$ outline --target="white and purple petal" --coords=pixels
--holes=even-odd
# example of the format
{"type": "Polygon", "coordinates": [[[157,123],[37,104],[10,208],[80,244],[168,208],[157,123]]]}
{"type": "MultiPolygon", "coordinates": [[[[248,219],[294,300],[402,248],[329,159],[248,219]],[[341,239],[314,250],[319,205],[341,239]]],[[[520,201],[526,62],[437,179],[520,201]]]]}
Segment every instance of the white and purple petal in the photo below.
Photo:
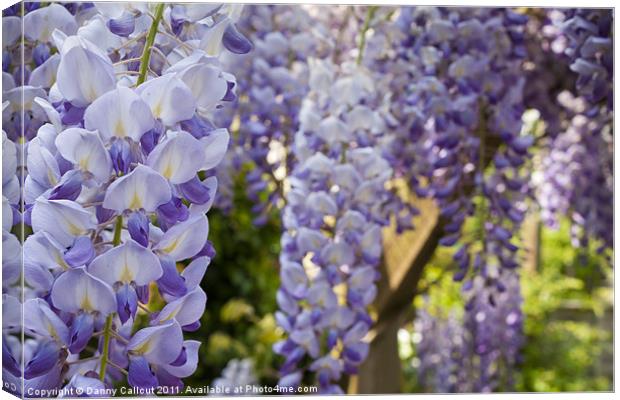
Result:
{"type": "Polygon", "coordinates": [[[133,240],[129,238],[126,242],[119,246],[113,248],[98,256],[92,261],[88,267],[88,271],[92,274],[110,285],[120,282],[125,284],[134,283],[141,286],[148,284],[158,279],[162,276],[162,271],[159,260],[151,250],[142,246],[133,240]]]}
{"type": "Polygon", "coordinates": [[[140,164],[133,171],[111,183],[106,192],[103,203],[103,207],[120,213],[126,210],[139,210],[143,209],[147,212],[153,212],[161,205],[167,203],[171,197],[171,190],[169,185],[165,178],[149,167],[144,165],[140,164]]]}

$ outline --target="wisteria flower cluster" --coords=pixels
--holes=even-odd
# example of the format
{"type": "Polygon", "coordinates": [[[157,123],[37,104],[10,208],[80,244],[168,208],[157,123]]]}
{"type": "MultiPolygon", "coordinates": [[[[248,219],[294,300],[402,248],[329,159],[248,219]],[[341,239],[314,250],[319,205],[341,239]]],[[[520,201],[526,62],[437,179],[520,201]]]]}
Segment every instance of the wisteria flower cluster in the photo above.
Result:
{"type": "Polygon", "coordinates": [[[381,227],[390,222],[387,212],[382,206],[390,193],[384,188],[392,173],[389,164],[370,143],[381,138],[384,126],[381,114],[365,105],[374,95],[373,81],[368,71],[352,63],[336,66],[328,60],[311,60],[309,82],[311,91],[304,100],[300,114],[300,128],[296,135],[293,149],[298,162],[290,178],[291,189],[287,194],[287,204],[283,212],[284,233],[282,238],[281,269],[281,287],[276,297],[281,310],[275,317],[290,337],[275,346],[274,350],[286,358],[282,366],[282,384],[299,383],[305,371],[313,372],[323,392],[340,392],[337,382],[344,373],[352,374],[368,352],[368,344],[362,341],[372,323],[367,308],[376,295],[375,281],[382,248],[381,227]],[[300,366],[306,357],[312,360],[307,369],[300,366]]]}
{"type": "MultiPolygon", "coordinates": [[[[571,220],[571,233],[574,246],[587,248],[592,241],[600,253],[613,247],[613,144],[612,130],[613,110],[611,76],[612,67],[611,54],[611,14],[602,10],[580,10],[562,13],[554,22],[557,37],[562,38],[565,44],[561,51],[567,55],[570,67],[579,77],[558,94],[555,104],[559,105],[556,114],[561,116],[566,122],[555,129],[551,138],[545,146],[546,157],[540,161],[539,171],[533,179],[543,221],[549,226],[558,228],[560,215],[569,215],[571,220]]],[[[550,117],[545,113],[544,117],[547,121],[550,117]]]]}
{"type": "Polygon", "coordinates": [[[578,92],[594,105],[601,103],[609,109],[613,109],[613,65],[612,36],[613,25],[612,14],[605,10],[587,9],[578,9],[568,13],[571,18],[567,19],[561,26],[563,33],[566,37],[568,42],[565,52],[571,59],[570,69],[577,73],[576,88],[578,92]]]}
{"type": "Polygon", "coordinates": [[[527,17],[504,9],[407,9],[401,13],[398,23],[403,31],[391,68],[408,77],[409,85],[398,102],[394,102],[394,115],[406,124],[400,131],[409,141],[421,142],[411,180],[417,195],[434,197],[441,209],[441,215],[447,222],[444,227],[445,235],[439,243],[448,246],[460,245],[454,257],[460,268],[455,277],[459,281],[471,270],[493,283],[499,275],[499,268],[516,268],[515,253],[517,248],[510,240],[523,219],[525,193],[527,180],[520,172],[534,138],[521,134],[524,80],[520,70],[523,57],[522,29],[527,17]],[[473,215],[483,216],[484,224],[475,237],[483,249],[473,250],[471,241],[463,237],[462,226],[466,218],[473,215]],[[487,168],[491,162],[493,166],[491,171],[487,168]]]}
{"type": "MultiPolygon", "coordinates": [[[[501,365],[497,355],[506,352],[517,353],[521,345],[519,340],[506,342],[496,341],[497,333],[488,334],[476,324],[476,318],[500,320],[508,315],[498,300],[506,298],[510,287],[518,291],[518,275],[512,271],[520,265],[519,247],[514,238],[525,215],[529,190],[529,178],[524,171],[530,158],[528,150],[535,140],[523,130],[521,118],[524,111],[524,62],[526,55],[524,32],[528,17],[506,9],[466,9],[408,8],[402,10],[396,22],[396,27],[386,31],[382,40],[394,43],[391,50],[373,63],[392,76],[392,114],[400,122],[394,131],[396,147],[392,153],[398,161],[394,165],[419,197],[432,197],[439,206],[443,235],[438,244],[455,248],[453,259],[456,265],[455,281],[465,280],[463,287],[467,301],[465,322],[454,319],[425,336],[426,359],[422,356],[423,378],[433,370],[434,384],[425,383],[436,391],[487,391],[496,388],[496,381],[489,375],[501,365]],[[486,351],[467,354],[467,343],[475,343],[486,351]],[[464,229],[465,222],[473,219],[475,228],[464,229]],[[468,368],[476,376],[464,376],[468,368]],[[477,381],[478,387],[463,387],[477,381]]],[[[509,371],[515,366],[514,358],[502,364],[502,368],[509,371]]],[[[500,324],[495,324],[497,332],[509,332],[500,324]]],[[[520,325],[516,324],[511,332],[520,333],[520,325]]]]}
{"type": "MultiPolygon", "coordinates": [[[[152,394],[155,387],[183,388],[182,378],[190,376],[197,367],[200,341],[184,340],[183,333],[198,329],[207,298],[199,284],[215,251],[208,239],[209,224],[206,215],[214,200],[218,182],[211,174],[223,158],[229,142],[228,132],[211,124],[213,109],[233,96],[235,78],[221,69],[218,59],[221,50],[243,52],[249,48],[247,40],[235,29],[236,8],[215,5],[105,4],[59,5],[22,7],[3,19],[12,35],[3,52],[4,109],[3,156],[3,217],[13,214],[15,218],[3,218],[3,245],[14,254],[21,250],[20,240],[8,231],[21,220],[27,227],[15,230],[23,241],[24,319],[23,328],[14,320],[3,325],[3,378],[11,376],[17,389],[30,397],[61,389],[70,396],[86,389],[106,389],[126,378],[129,386],[152,394]],[[22,330],[26,337],[23,347],[24,371],[20,371],[21,350],[15,334],[22,330]],[[16,56],[22,51],[32,56],[22,69],[16,56]],[[29,26],[23,41],[19,38],[22,24],[29,26]],[[25,159],[17,158],[20,149],[25,159]]],[[[19,313],[21,264],[3,259],[3,307],[19,313]]]]}
{"type": "MultiPolygon", "coordinates": [[[[259,226],[267,222],[273,210],[281,210],[285,203],[284,192],[287,178],[297,161],[291,150],[295,134],[299,128],[299,113],[302,100],[308,93],[308,58],[330,58],[336,60],[357,46],[356,38],[360,33],[356,13],[364,15],[365,11],[341,6],[320,9],[284,5],[252,6],[246,8],[246,18],[241,20],[240,27],[253,42],[254,48],[251,54],[239,56],[231,55],[222,61],[240,79],[239,93],[243,93],[233,107],[229,107],[218,115],[222,120],[219,125],[230,126],[236,136],[234,149],[229,153],[226,165],[218,173],[219,180],[232,186],[242,167],[249,167],[245,177],[245,190],[248,198],[255,204],[252,210],[255,215],[254,223],[259,226]]],[[[228,195],[218,197],[218,207],[228,212],[232,205],[231,199],[233,192],[228,187],[222,190],[228,195]]]]}
{"type": "MultiPolygon", "coordinates": [[[[507,290],[501,293],[498,297],[495,305],[491,305],[482,295],[478,297],[472,307],[468,309],[463,317],[459,317],[453,312],[446,317],[430,315],[429,311],[423,309],[416,320],[414,330],[419,336],[416,352],[419,360],[418,375],[421,383],[427,390],[444,393],[465,392],[488,392],[493,391],[503,384],[502,388],[509,389],[514,385],[513,373],[520,360],[519,350],[524,341],[523,328],[523,316],[520,309],[522,301],[518,274],[513,271],[505,271],[502,279],[507,283],[507,290]]],[[[489,288],[480,288],[483,292],[489,288]]]]}
{"type": "MultiPolygon", "coordinates": [[[[229,161],[220,169],[218,176],[221,181],[232,183],[244,164],[249,169],[245,177],[245,188],[247,196],[254,204],[252,211],[255,215],[254,223],[259,226],[267,222],[270,211],[282,209],[283,183],[286,175],[292,168],[293,158],[289,153],[289,147],[298,128],[298,117],[301,101],[307,92],[307,57],[323,52],[320,39],[310,33],[313,21],[302,8],[286,5],[270,5],[266,6],[248,6],[245,12],[248,17],[240,21],[239,28],[248,35],[253,44],[253,52],[243,55],[230,54],[221,61],[239,80],[238,92],[243,95],[238,98],[233,107],[226,107],[218,116],[220,125],[229,127],[235,133],[234,148],[228,155],[229,161]]],[[[228,196],[219,195],[217,206],[228,212],[232,206],[232,190],[225,190],[228,196]]]]}
{"type": "Polygon", "coordinates": [[[560,96],[560,101],[564,106],[564,112],[569,123],[556,137],[551,139],[545,149],[546,157],[541,160],[540,170],[533,179],[537,189],[537,199],[541,209],[541,217],[549,227],[559,228],[559,216],[570,216],[572,241],[574,246],[587,248],[592,241],[600,253],[613,248],[613,172],[611,122],[612,114],[605,112],[600,112],[593,116],[588,114],[585,109],[592,105],[583,98],[573,96],[567,91],[560,96]]]}
{"type": "MultiPolygon", "coordinates": [[[[575,247],[594,242],[602,252],[612,247],[613,188],[612,15],[608,10],[546,10],[536,14],[523,9],[414,7],[185,4],[169,3],[87,3],[23,2],[3,12],[3,179],[3,378],[14,393],[28,396],[73,395],[86,388],[102,393],[121,384],[136,390],[135,394],[151,394],[154,387],[168,387],[176,395],[197,368],[200,343],[184,335],[199,329],[207,298],[200,284],[216,251],[210,241],[207,214],[213,205],[226,214],[231,208],[239,176],[252,206],[253,223],[258,226],[279,219],[282,228],[276,320],[285,337],[272,348],[280,357],[280,386],[316,384],[323,393],[342,393],[342,377],[355,374],[368,355],[385,227],[401,233],[415,229],[416,199],[431,198],[438,208],[439,245],[451,248],[455,281],[461,281],[466,304],[462,317],[438,318],[423,310],[418,316],[420,376],[425,386],[441,391],[490,391],[510,382],[523,340],[518,268],[522,253],[519,232],[529,204],[535,199],[546,224],[557,227],[561,216],[570,216],[575,247]],[[535,109],[544,127],[544,137],[522,122],[527,109],[535,109]]],[[[224,387],[257,382],[249,359],[232,361],[214,385],[224,387]]]]}

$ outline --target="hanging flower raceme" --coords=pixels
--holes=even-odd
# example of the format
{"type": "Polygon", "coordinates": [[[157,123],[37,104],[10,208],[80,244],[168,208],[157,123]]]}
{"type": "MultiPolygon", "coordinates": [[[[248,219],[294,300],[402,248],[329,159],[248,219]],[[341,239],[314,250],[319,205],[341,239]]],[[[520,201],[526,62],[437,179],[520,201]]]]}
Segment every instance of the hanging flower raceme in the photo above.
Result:
{"type": "MultiPolygon", "coordinates": [[[[524,343],[523,327],[522,300],[518,275],[513,271],[504,270],[502,280],[507,285],[506,290],[497,296],[495,305],[490,304],[484,296],[478,296],[473,304],[467,308],[464,315],[459,317],[454,312],[447,316],[432,315],[424,308],[416,319],[414,329],[419,338],[416,348],[416,353],[419,359],[418,376],[425,389],[432,392],[451,393],[474,392],[487,392],[499,390],[511,390],[514,386],[514,369],[521,361],[521,356],[518,351],[524,343]]],[[[483,292],[489,290],[480,279],[476,284],[481,284],[479,290],[483,292]]]]}
{"type": "Polygon", "coordinates": [[[524,217],[527,180],[520,169],[528,159],[528,149],[533,143],[533,136],[522,133],[523,93],[524,81],[521,68],[524,52],[522,37],[526,17],[506,9],[441,9],[403,8],[397,22],[402,32],[392,36],[399,44],[392,62],[384,63],[399,77],[396,82],[408,81],[407,90],[401,91],[401,97],[393,102],[394,114],[406,127],[398,131],[411,141],[422,144],[414,151],[407,153],[407,157],[415,156],[410,181],[417,194],[434,198],[440,207],[445,230],[440,245],[459,246],[453,258],[460,268],[454,278],[460,280],[480,274],[501,293],[502,285],[498,280],[500,269],[517,267],[517,248],[512,239],[524,217]],[[472,239],[463,236],[462,228],[467,216],[478,215],[480,228],[472,239]]]}
{"type": "Polygon", "coordinates": [[[568,43],[565,53],[573,60],[569,68],[577,74],[576,88],[580,95],[584,96],[595,107],[600,104],[613,111],[613,86],[611,76],[613,76],[613,55],[612,46],[613,18],[611,10],[599,9],[577,9],[568,14],[572,16],[561,24],[561,30],[568,39],[568,43]]]}
{"type": "MultiPolygon", "coordinates": [[[[453,258],[456,265],[455,281],[466,280],[463,287],[467,302],[466,313],[484,305],[501,317],[503,310],[498,309],[498,299],[503,298],[514,278],[506,279],[520,263],[518,246],[514,238],[524,218],[529,178],[523,171],[530,157],[528,150],[534,141],[532,136],[522,128],[522,117],[524,110],[524,86],[523,61],[526,54],[523,39],[526,16],[507,9],[402,8],[396,22],[399,31],[391,31],[385,36],[395,44],[393,53],[388,52],[378,65],[393,76],[395,98],[392,103],[393,114],[401,123],[395,131],[400,138],[395,157],[402,160],[399,165],[409,167],[403,173],[418,196],[434,198],[440,209],[440,221],[444,233],[438,244],[455,248],[453,258]],[[471,218],[476,221],[471,231],[464,229],[465,221],[471,218]],[[404,84],[405,90],[395,90],[404,84]]],[[[464,335],[472,335],[485,344],[493,355],[505,345],[472,331],[473,326],[464,325],[464,335]]],[[[478,376],[483,377],[497,366],[494,358],[485,363],[475,364],[478,376]]],[[[512,341],[507,346],[513,354],[519,351],[520,342],[512,341]]],[[[439,371],[440,379],[452,373],[439,371]]],[[[456,378],[454,389],[464,380],[456,378]]],[[[507,363],[508,369],[515,363],[507,363]]]]}
{"type": "MultiPolygon", "coordinates": [[[[355,124],[353,117],[365,103],[372,104],[372,97],[376,95],[369,72],[351,63],[338,67],[325,60],[310,60],[310,93],[303,103],[300,116],[300,128],[296,135],[293,149],[298,162],[290,179],[291,186],[283,213],[284,233],[282,239],[281,268],[280,273],[282,282],[277,298],[280,310],[275,316],[289,337],[275,346],[274,350],[285,358],[281,368],[281,385],[295,385],[302,380],[304,373],[311,373],[324,392],[341,392],[337,382],[343,374],[354,374],[368,353],[368,345],[363,339],[373,324],[367,310],[376,293],[377,268],[382,251],[381,227],[389,223],[388,212],[381,207],[391,194],[384,187],[392,175],[389,164],[375,148],[365,146],[373,136],[379,137],[384,133],[371,126],[355,124]],[[304,359],[310,359],[309,365],[303,369],[304,359]]],[[[377,119],[382,119],[379,112],[366,108],[377,119]]]]}
{"type": "MultiPolygon", "coordinates": [[[[193,10],[203,17],[183,24],[182,29],[169,30],[175,7],[162,4],[130,6],[97,4],[87,10],[88,17],[74,17],[64,6],[53,4],[27,13],[23,19],[41,32],[29,31],[25,38],[35,45],[32,62],[38,66],[30,75],[29,87],[11,89],[3,96],[8,103],[3,116],[12,133],[3,135],[3,194],[3,217],[11,215],[3,229],[4,254],[21,254],[21,242],[9,233],[20,199],[25,203],[23,219],[33,230],[23,241],[25,294],[23,330],[35,345],[28,355],[22,376],[15,362],[19,354],[8,339],[2,357],[10,361],[5,369],[16,383],[23,379],[26,389],[106,389],[124,378],[135,388],[151,389],[160,386],[182,388],[182,379],[196,371],[200,342],[183,339],[183,332],[198,330],[207,299],[199,285],[213,254],[206,214],[214,202],[218,181],[211,176],[228,148],[228,132],[211,124],[190,126],[184,121],[211,121],[213,110],[226,100],[234,78],[220,69],[218,58],[222,43],[238,51],[245,39],[234,32],[233,9],[202,4],[193,10]],[[21,199],[18,179],[10,175],[19,170],[16,146],[9,139],[17,140],[23,122],[11,123],[22,110],[10,90],[28,93],[27,105],[32,112],[24,143],[26,175],[21,199]],[[163,309],[153,309],[151,298],[163,301],[163,309]],[[54,58],[54,68],[36,73],[54,58]],[[51,76],[48,83],[33,79],[38,75],[51,76]],[[56,50],[50,58],[46,49],[56,50]]],[[[12,280],[19,278],[20,260],[3,257],[5,303],[18,302],[12,280]]],[[[7,336],[20,330],[15,324],[2,326],[7,336]]],[[[12,51],[17,39],[8,42],[12,51]]]]}
{"type": "Polygon", "coordinates": [[[577,80],[563,90],[554,101],[557,111],[555,117],[541,112],[541,119],[546,122],[553,118],[561,118],[565,123],[553,128],[552,137],[544,143],[543,155],[532,180],[537,189],[537,199],[540,206],[542,219],[549,227],[558,228],[561,216],[570,216],[572,244],[576,247],[587,247],[592,243],[601,254],[613,246],[612,221],[613,205],[613,138],[612,133],[613,107],[609,77],[613,68],[611,57],[611,10],[571,10],[559,14],[557,18],[551,20],[559,38],[566,44],[560,50],[568,57],[567,61],[577,80]]]}
{"type": "Polygon", "coordinates": [[[602,253],[606,250],[613,248],[613,172],[613,151],[611,129],[612,113],[600,112],[595,115],[588,115],[586,110],[591,104],[581,97],[575,98],[566,92],[559,98],[563,103],[565,114],[570,122],[566,128],[546,144],[542,158],[532,179],[537,189],[536,197],[541,208],[541,216],[546,225],[557,229],[560,225],[560,217],[570,216],[572,244],[576,247],[588,247],[591,242],[596,246],[596,250],[602,253]]]}
{"type": "MultiPolygon", "coordinates": [[[[310,55],[318,56],[329,51],[329,46],[321,39],[310,33],[316,23],[303,8],[287,5],[247,6],[240,21],[239,30],[248,33],[254,47],[252,53],[245,55],[228,54],[223,61],[235,75],[239,82],[233,107],[227,107],[217,114],[220,124],[235,129],[234,151],[227,155],[230,159],[218,173],[218,178],[233,183],[242,167],[250,168],[245,177],[247,197],[255,204],[252,210],[255,215],[254,223],[260,225],[267,223],[270,210],[283,208],[283,181],[292,168],[294,159],[290,151],[290,145],[299,125],[298,118],[301,102],[308,90],[306,60],[310,55]]],[[[230,211],[232,198],[228,196],[218,196],[218,207],[226,211],[230,211]]],[[[227,191],[232,195],[232,187],[227,191]]]]}

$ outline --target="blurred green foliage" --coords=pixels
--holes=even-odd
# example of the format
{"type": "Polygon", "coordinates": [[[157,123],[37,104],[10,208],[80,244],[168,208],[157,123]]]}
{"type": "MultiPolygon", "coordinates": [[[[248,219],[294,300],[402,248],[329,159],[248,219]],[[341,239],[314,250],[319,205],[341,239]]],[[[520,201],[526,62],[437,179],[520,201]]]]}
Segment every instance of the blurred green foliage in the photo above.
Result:
{"type": "Polygon", "coordinates": [[[522,275],[522,288],[524,299],[526,345],[524,349],[524,358],[517,385],[518,391],[596,391],[612,389],[612,353],[613,349],[611,269],[607,259],[591,249],[574,249],[570,242],[568,224],[565,220],[558,232],[543,227],[541,241],[541,263],[538,270],[522,275]]]}

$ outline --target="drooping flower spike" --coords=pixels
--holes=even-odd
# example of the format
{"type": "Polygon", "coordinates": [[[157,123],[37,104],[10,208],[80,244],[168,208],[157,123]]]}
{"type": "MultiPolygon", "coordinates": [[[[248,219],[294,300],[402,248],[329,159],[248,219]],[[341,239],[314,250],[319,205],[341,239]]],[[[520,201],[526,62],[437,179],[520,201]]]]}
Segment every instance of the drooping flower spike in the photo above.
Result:
{"type": "MultiPolygon", "coordinates": [[[[236,52],[250,50],[247,41],[235,28],[238,10],[229,6],[188,6],[191,10],[175,5],[52,4],[40,8],[27,6],[2,22],[7,42],[3,56],[4,109],[3,158],[3,223],[8,216],[12,225],[3,224],[3,291],[7,304],[21,297],[19,285],[21,242],[9,232],[14,222],[27,224],[33,232],[24,239],[25,318],[24,328],[29,348],[23,375],[16,368],[18,356],[12,342],[2,348],[11,379],[31,389],[110,388],[123,377],[123,369],[128,372],[128,384],[138,387],[183,386],[182,380],[197,369],[199,341],[183,340],[183,331],[197,330],[206,304],[206,294],[199,286],[210,260],[203,253],[213,256],[208,240],[207,212],[216,198],[217,181],[212,175],[228,148],[229,134],[211,121],[222,102],[230,101],[234,77],[222,70],[217,54],[204,52],[208,49],[230,48],[236,52]],[[23,78],[17,64],[22,22],[33,26],[22,39],[33,50],[23,78]],[[148,303],[155,286],[165,302],[158,310],[148,303]],[[185,122],[199,120],[209,129],[184,131],[185,122]],[[148,31],[160,32],[144,41],[148,31]],[[186,270],[178,270],[180,263],[189,264],[186,270]],[[178,18],[170,31],[173,16],[178,18]],[[18,157],[23,148],[25,159],[18,157]]],[[[17,326],[4,329],[6,335],[15,334],[17,326]]]]}

